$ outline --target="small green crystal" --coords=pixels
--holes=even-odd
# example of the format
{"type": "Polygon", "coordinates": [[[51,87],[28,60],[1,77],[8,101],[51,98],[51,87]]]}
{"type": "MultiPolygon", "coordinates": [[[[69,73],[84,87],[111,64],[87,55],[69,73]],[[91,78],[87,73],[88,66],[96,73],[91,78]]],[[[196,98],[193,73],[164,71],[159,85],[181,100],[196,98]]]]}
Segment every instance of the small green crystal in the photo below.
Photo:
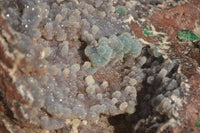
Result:
{"type": "Polygon", "coordinates": [[[196,120],[195,125],[195,126],[200,128],[200,120],[196,120]]]}
{"type": "Polygon", "coordinates": [[[125,54],[129,52],[131,50],[132,46],[131,39],[132,41],[131,35],[130,34],[125,32],[126,33],[121,34],[119,37],[120,41],[122,42],[124,46],[123,51],[125,54]]]}
{"type": "Polygon", "coordinates": [[[192,41],[196,41],[200,40],[200,35],[199,35],[191,30],[180,30],[179,32],[178,30],[179,38],[180,39],[192,41]]]}
{"type": "Polygon", "coordinates": [[[105,58],[106,59],[110,60],[111,57],[113,52],[111,48],[109,47],[108,43],[108,39],[104,38],[102,38],[101,40],[100,38],[99,45],[96,47],[97,51],[97,52],[100,56],[105,58]]]}
{"type": "Polygon", "coordinates": [[[96,53],[96,50],[94,46],[90,45],[88,45],[85,50],[86,57],[87,55],[89,57],[92,53],[96,53]]]}
{"type": "Polygon", "coordinates": [[[88,45],[85,50],[85,53],[86,55],[90,60],[94,68],[95,67],[100,67],[104,66],[109,63],[110,60],[112,56],[113,50],[109,47],[108,43],[108,39],[106,38],[101,38],[98,43],[99,43],[98,46],[88,45]]]}
{"type": "Polygon", "coordinates": [[[86,70],[88,72],[86,73],[93,74],[99,69],[96,67],[92,67],[86,70]]]}
{"type": "Polygon", "coordinates": [[[152,36],[153,34],[153,32],[148,31],[145,27],[142,31],[145,36],[150,36],[148,35],[152,36]]]}
{"type": "Polygon", "coordinates": [[[115,35],[112,35],[109,39],[110,43],[109,44],[111,48],[120,50],[121,52],[123,50],[124,46],[120,39],[115,35]]]}
{"type": "Polygon", "coordinates": [[[123,6],[119,6],[121,5],[117,6],[116,5],[115,12],[119,13],[119,15],[125,15],[126,13],[127,12],[125,7],[123,6]]]}
{"type": "Polygon", "coordinates": [[[143,47],[139,40],[138,39],[135,39],[130,41],[132,43],[132,47],[130,51],[129,52],[132,56],[136,57],[140,55],[143,47]]]}

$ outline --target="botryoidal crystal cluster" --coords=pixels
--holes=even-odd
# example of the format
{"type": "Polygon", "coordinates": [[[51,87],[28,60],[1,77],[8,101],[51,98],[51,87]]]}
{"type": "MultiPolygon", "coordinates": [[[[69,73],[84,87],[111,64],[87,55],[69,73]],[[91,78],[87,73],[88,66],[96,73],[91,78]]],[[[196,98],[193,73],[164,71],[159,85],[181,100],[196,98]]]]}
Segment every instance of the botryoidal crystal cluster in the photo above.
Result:
{"type": "Polygon", "coordinates": [[[123,59],[124,55],[124,54],[128,54],[134,57],[135,57],[139,56],[142,50],[142,44],[138,41],[140,40],[134,39],[134,40],[132,39],[130,34],[128,33],[123,33],[118,37],[115,35],[113,35],[108,39],[104,37],[100,39],[99,38],[98,44],[97,46],[93,46],[91,45],[87,46],[85,50],[85,54],[90,60],[93,67],[91,68],[89,68],[88,72],[92,72],[92,70],[94,71],[96,67],[102,67],[106,65],[110,62],[111,59],[123,59]]]}
{"type": "Polygon", "coordinates": [[[109,124],[107,118],[121,114],[133,114],[137,112],[136,106],[143,106],[143,110],[144,114],[149,114],[144,105],[138,105],[137,94],[145,88],[148,93],[145,98],[147,102],[152,109],[151,111],[166,115],[170,119],[179,117],[177,110],[181,105],[180,99],[181,93],[184,89],[182,82],[181,75],[177,71],[178,65],[178,61],[154,57],[149,54],[146,46],[139,41],[130,30],[122,26],[127,24],[123,20],[127,19],[126,16],[134,5],[133,3],[116,0],[112,1],[106,0],[49,0],[21,0],[19,1],[9,1],[5,2],[6,9],[2,10],[2,16],[8,25],[2,27],[0,40],[3,51],[1,58],[1,76],[5,78],[1,81],[1,90],[0,92],[5,110],[10,113],[4,113],[22,126],[38,128],[50,130],[66,128],[66,132],[70,131],[83,133],[90,132],[114,132],[114,127],[109,124]]]}

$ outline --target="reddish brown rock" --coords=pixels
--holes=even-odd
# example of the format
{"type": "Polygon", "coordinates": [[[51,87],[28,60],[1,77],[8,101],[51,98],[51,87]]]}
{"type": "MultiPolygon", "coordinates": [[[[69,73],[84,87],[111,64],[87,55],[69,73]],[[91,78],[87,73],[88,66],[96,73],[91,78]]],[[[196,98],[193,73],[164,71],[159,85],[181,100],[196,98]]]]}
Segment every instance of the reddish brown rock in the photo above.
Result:
{"type": "Polygon", "coordinates": [[[0,121],[0,133],[10,133],[4,125],[3,122],[0,121]]]}
{"type": "Polygon", "coordinates": [[[146,41],[152,43],[156,43],[155,39],[154,41],[150,36],[145,36],[142,31],[142,29],[137,23],[132,23],[130,26],[131,28],[134,32],[136,37],[138,38],[142,38],[146,41]]]}
{"type": "Polygon", "coordinates": [[[158,31],[162,31],[168,34],[174,42],[175,38],[176,40],[177,32],[182,29],[187,29],[192,30],[195,28],[195,24],[196,22],[199,23],[200,21],[200,13],[199,9],[198,9],[200,5],[200,1],[198,0],[197,0],[193,3],[189,3],[181,6],[176,6],[175,8],[156,11],[155,12],[152,17],[151,20],[152,23],[158,31]]]}

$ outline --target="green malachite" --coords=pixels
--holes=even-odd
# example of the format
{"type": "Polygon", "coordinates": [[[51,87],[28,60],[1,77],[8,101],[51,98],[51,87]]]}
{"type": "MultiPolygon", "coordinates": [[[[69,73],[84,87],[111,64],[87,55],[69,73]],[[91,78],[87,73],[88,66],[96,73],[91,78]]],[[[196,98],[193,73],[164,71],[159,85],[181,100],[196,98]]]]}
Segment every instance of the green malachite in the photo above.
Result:
{"type": "Polygon", "coordinates": [[[145,36],[150,36],[148,35],[152,36],[153,34],[153,32],[148,31],[145,27],[142,31],[145,36]]]}
{"type": "Polygon", "coordinates": [[[200,120],[196,120],[195,125],[195,126],[200,128],[200,120]]]}
{"type": "Polygon", "coordinates": [[[191,30],[180,30],[179,32],[178,30],[179,38],[180,39],[192,41],[196,41],[200,40],[200,35],[196,33],[191,30]]]}

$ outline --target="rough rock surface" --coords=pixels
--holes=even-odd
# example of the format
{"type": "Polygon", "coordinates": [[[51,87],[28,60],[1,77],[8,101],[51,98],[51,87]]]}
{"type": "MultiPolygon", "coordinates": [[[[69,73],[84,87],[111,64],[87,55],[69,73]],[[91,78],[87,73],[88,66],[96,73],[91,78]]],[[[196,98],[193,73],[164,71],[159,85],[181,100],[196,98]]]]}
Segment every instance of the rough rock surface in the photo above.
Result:
{"type": "MultiPolygon", "coordinates": [[[[187,69],[196,66],[194,70],[197,75],[198,63],[192,60],[190,55],[184,59],[175,52],[167,34],[174,35],[177,30],[174,25],[177,25],[180,20],[179,16],[169,24],[162,23],[166,16],[165,12],[177,12],[174,7],[178,5],[178,10],[185,10],[183,14],[187,14],[187,7],[195,7],[194,4],[185,4],[186,2],[176,2],[172,0],[130,1],[117,0],[113,1],[105,0],[84,0],[80,1],[76,0],[19,0],[13,1],[2,1],[0,21],[1,26],[0,33],[0,130],[4,132],[10,132],[14,133],[21,132],[38,132],[83,133],[106,132],[110,133],[114,132],[118,133],[143,132],[149,133],[156,132],[173,132],[173,126],[181,125],[184,118],[181,112],[191,85],[190,80],[194,86],[198,86],[198,82],[193,79],[198,76],[193,75],[191,79],[187,73],[187,69]],[[153,36],[146,36],[141,33],[143,28],[148,28],[153,34],[153,36]],[[168,9],[157,15],[156,9],[165,7],[165,5],[174,9],[168,9]],[[160,25],[167,31],[164,31],[154,25],[160,25]],[[165,28],[170,26],[175,29],[171,30],[165,28]],[[159,16],[159,20],[153,16],[159,16]],[[149,19],[144,20],[145,17],[149,19]]],[[[198,13],[193,16],[198,17],[198,13]]]]}

